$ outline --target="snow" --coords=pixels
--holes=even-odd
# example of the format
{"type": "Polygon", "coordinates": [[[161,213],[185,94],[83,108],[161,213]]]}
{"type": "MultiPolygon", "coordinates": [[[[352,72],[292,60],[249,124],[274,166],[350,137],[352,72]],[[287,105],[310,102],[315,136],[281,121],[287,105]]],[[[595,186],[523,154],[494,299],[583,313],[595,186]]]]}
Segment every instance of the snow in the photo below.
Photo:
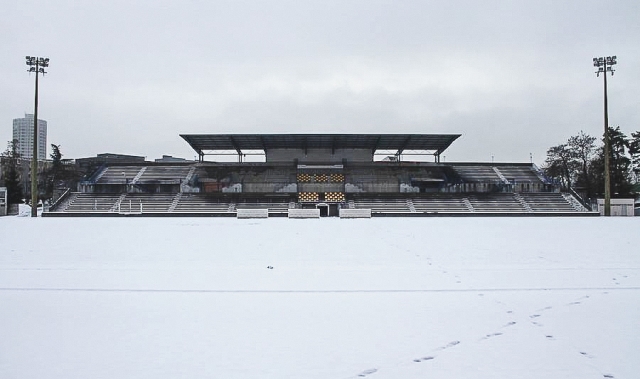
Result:
{"type": "Polygon", "coordinates": [[[220,218],[50,218],[0,217],[0,378],[28,378],[361,378],[635,378],[640,368],[640,256],[636,236],[640,226],[639,218],[406,218],[289,220],[285,219],[243,220],[220,218]]]}

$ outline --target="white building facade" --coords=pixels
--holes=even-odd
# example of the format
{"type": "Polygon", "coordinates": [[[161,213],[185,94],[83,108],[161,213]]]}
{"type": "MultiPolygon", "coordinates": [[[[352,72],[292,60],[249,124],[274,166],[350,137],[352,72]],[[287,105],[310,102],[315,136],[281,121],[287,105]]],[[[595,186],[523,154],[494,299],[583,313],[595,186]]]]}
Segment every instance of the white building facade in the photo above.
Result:
{"type": "MultiPolygon", "coordinates": [[[[33,136],[34,114],[25,114],[25,118],[18,118],[13,120],[13,140],[18,140],[18,151],[22,158],[32,159],[33,153],[33,136]]],[[[45,160],[47,156],[47,121],[38,118],[38,147],[37,156],[38,160],[45,160]]]]}

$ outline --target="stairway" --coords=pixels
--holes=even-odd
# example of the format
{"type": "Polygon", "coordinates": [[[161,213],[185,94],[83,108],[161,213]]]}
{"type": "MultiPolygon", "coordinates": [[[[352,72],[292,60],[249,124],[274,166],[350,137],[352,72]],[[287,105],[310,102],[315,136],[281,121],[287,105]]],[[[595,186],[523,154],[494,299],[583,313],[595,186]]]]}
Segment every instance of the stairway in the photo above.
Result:
{"type": "Polygon", "coordinates": [[[577,200],[570,194],[566,193],[562,193],[562,195],[567,202],[571,205],[573,209],[579,212],[587,212],[588,210],[577,200]]]}
{"type": "Polygon", "coordinates": [[[475,210],[473,206],[468,198],[464,197],[462,200],[464,204],[467,208],[469,212],[475,212],[475,210]]]}
{"type": "Polygon", "coordinates": [[[145,166],[146,167],[142,167],[140,170],[132,180],[130,184],[134,185],[140,178],[144,173],[146,171],[147,167],[145,166]]]}
{"type": "Polygon", "coordinates": [[[78,193],[72,193],[65,199],[59,204],[56,205],[55,212],[62,212],[66,211],[69,206],[75,201],[78,196],[78,193]]]}
{"type": "Polygon", "coordinates": [[[195,173],[196,169],[196,166],[192,166],[186,176],[181,182],[180,187],[181,187],[180,191],[183,192],[190,192],[189,189],[189,183],[195,173]]]}
{"type": "Polygon", "coordinates": [[[122,202],[125,198],[127,194],[126,193],[122,193],[118,199],[110,209],[109,212],[116,212],[120,210],[120,206],[122,202]]]}
{"type": "Polygon", "coordinates": [[[523,197],[518,193],[514,193],[514,196],[515,200],[519,202],[525,210],[529,213],[533,213],[533,210],[523,197]]]}
{"type": "Polygon", "coordinates": [[[510,182],[508,180],[496,166],[492,167],[493,170],[498,176],[502,181],[505,184],[510,184],[510,182]]]}
{"type": "Polygon", "coordinates": [[[412,213],[416,213],[417,212],[412,199],[406,199],[406,203],[408,208],[412,213]]]}
{"type": "Polygon", "coordinates": [[[178,204],[182,196],[182,192],[178,192],[173,199],[171,204],[167,211],[169,213],[174,211],[178,204]]]}

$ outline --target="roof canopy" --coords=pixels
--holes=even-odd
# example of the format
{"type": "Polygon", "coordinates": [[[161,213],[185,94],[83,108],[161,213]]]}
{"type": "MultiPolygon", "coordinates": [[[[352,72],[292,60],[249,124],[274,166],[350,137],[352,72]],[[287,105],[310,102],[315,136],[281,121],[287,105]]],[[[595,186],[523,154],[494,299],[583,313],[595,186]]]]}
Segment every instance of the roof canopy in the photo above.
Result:
{"type": "Polygon", "coordinates": [[[369,149],[374,152],[378,150],[397,150],[396,154],[401,154],[406,150],[429,151],[438,156],[454,142],[461,134],[182,134],[181,136],[201,157],[207,151],[235,150],[241,155],[242,151],[253,150],[286,149],[369,149]]]}

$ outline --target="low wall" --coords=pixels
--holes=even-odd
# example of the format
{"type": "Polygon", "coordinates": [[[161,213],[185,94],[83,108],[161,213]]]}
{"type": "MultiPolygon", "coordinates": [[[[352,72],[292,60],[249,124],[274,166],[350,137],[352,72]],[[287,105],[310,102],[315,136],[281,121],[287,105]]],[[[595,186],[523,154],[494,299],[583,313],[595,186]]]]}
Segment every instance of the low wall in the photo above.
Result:
{"type": "Polygon", "coordinates": [[[236,211],[236,215],[238,219],[257,218],[268,218],[269,216],[268,209],[237,209],[236,211]]]}
{"type": "Polygon", "coordinates": [[[372,214],[371,209],[340,209],[339,212],[339,217],[342,218],[371,218],[372,214]]]}
{"type": "Polygon", "coordinates": [[[291,218],[320,218],[320,210],[318,209],[289,209],[288,212],[288,217],[291,218]]]}

